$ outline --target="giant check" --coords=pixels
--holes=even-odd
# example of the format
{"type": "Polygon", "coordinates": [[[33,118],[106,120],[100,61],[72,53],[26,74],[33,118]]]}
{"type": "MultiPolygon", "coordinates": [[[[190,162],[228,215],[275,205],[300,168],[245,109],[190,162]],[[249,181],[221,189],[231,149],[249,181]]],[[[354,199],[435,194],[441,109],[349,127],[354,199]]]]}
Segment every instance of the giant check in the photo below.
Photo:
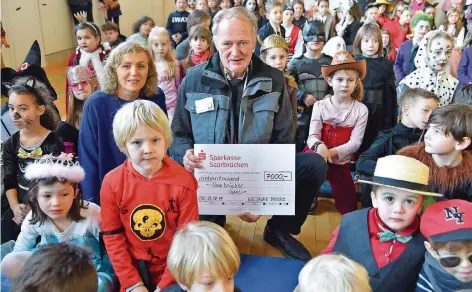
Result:
{"type": "Polygon", "coordinates": [[[256,145],[242,144],[220,144],[216,145],[196,144],[193,151],[202,161],[203,168],[195,170],[195,176],[198,182],[198,191],[199,213],[203,215],[230,215],[250,212],[256,215],[295,215],[295,145],[291,144],[260,144],[256,145]]]}

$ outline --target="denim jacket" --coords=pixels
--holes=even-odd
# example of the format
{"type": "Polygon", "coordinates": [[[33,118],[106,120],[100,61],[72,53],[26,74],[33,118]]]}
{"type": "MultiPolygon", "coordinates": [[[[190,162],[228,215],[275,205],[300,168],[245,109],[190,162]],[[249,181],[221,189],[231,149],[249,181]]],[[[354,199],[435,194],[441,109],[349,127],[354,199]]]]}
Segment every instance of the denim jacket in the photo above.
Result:
{"type": "Polygon", "coordinates": [[[174,141],[170,150],[171,155],[177,162],[182,163],[186,150],[194,148],[194,144],[221,144],[228,143],[251,144],[282,144],[293,143],[292,118],[291,107],[284,79],[283,73],[265,64],[257,57],[253,56],[241,102],[238,126],[239,131],[235,131],[231,96],[232,92],[229,84],[222,71],[219,54],[215,54],[209,61],[192,68],[188,72],[180,87],[177,104],[172,125],[172,131],[174,135],[174,141]],[[196,102],[209,97],[213,99],[213,109],[202,113],[196,113],[196,102]],[[237,132],[239,137],[234,137],[237,132]]]}

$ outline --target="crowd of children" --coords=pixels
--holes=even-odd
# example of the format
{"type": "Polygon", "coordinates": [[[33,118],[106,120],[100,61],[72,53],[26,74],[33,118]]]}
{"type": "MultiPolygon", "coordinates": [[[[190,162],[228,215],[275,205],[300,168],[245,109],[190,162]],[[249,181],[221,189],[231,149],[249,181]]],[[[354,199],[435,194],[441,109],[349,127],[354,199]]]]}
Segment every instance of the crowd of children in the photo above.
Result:
{"type": "Polygon", "coordinates": [[[133,34],[127,38],[120,34],[119,21],[121,10],[118,1],[102,0],[107,22],[101,28],[78,14],[75,32],[77,47],[68,60],[66,92],[66,119],[62,122],[54,103],[57,95],[40,64],[37,41],[20,69],[2,68],[2,94],[9,98],[2,111],[2,124],[9,136],[2,138],[2,182],[5,194],[2,198],[2,274],[12,282],[12,291],[187,291],[240,291],[233,282],[241,263],[238,250],[226,231],[216,224],[199,220],[197,196],[198,183],[190,172],[167,155],[173,139],[171,127],[181,85],[189,70],[215,58],[212,20],[220,11],[240,6],[250,13],[257,40],[254,54],[268,65],[282,72],[290,102],[296,151],[318,153],[328,164],[327,177],[337,209],[343,216],[328,245],[321,255],[308,262],[300,273],[295,291],[468,291],[472,289],[472,72],[472,3],[456,0],[446,1],[443,23],[435,23],[436,5],[425,0],[393,3],[389,1],[227,0],[175,0],[175,11],[168,15],[166,27],[158,27],[149,16],[141,16],[133,26],[133,34]],[[46,270],[40,266],[53,266],[61,260],[65,268],[46,270]],[[68,285],[65,278],[76,279],[77,286],[68,285]],[[358,210],[358,194],[364,209],[358,210]],[[153,190],[157,195],[143,196],[153,190]]]}

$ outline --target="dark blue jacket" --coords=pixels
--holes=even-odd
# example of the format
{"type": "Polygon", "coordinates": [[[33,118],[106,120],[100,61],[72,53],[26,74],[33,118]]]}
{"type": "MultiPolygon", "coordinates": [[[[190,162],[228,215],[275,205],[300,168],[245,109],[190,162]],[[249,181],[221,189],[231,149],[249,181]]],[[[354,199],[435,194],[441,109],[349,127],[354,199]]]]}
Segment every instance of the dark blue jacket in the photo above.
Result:
{"type": "Polygon", "coordinates": [[[357,172],[361,175],[371,178],[374,173],[376,165],[378,159],[390,155],[394,155],[399,150],[406,146],[411,145],[420,141],[423,131],[417,128],[412,129],[407,127],[401,122],[396,125],[396,126],[389,130],[385,130],[380,132],[375,140],[367,151],[363,152],[358,160],[356,168],[357,172]]]}
{"type": "Polygon", "coordinates": [[[472,82],[472,47],[468,47],[463,50],[461,59],[460,60],[457,71],[457,76],[459,81],[459,85],[458,85],[456,90],[460,90],[463,87],[472,82]]]}
{"type": "Polygon", "coordinates": [[[177,12],[179,11],[175,11],[171,13],[170,13],[168,17],[166,28],[170,35],[171,36],[175,34],[179,33],[183,36],[181,41],[185,40],[188,36],[187,27],[187,19],[189,15],[189,11],[177,12]]]}
{"type": "Polygon", "coordinates": [[[413,40],[409,40],[400,44],[395,62],[394,63],[394,69],[396,81],[396,86],[398,86],[401,80],[406,77],[409,73],[411,52],[413,44],[413,40]]]}
{"type": "MultiPolygon", "coordinates": [[[[272,26],[270,22],[268,22],[262,26],[258,31],[257,42],[256,47],[254,52],[258,57],[260,54],[260,49],[265,38],[273,34],[275,34],[274,28],[272,26]]],[[[285,29],[281,24],[280,27],[280,35],[285,38],[285,29]]]]}
{"type": "MultiPolygon", "coordinates": [[[[112,129],[113,120],[116,113],[122,106],[130,102],[105,93],[101,91],[95,91],[87,100],[83,109],[79,134],[79,160],[86,173],[85,179],[81,184],[81,189],[83,194],[83,198],[98,204],[101,184],[105,175],[111,170],[122,164],[126,160],[126,156],[120,151],[115,142],[112,129]]],[[[162,110],[166,113],[165,98],[164,94],[160,88],[158,92],[155,96],[147,98],[143,98],[154,102],[159,105],[162,110]]]]}

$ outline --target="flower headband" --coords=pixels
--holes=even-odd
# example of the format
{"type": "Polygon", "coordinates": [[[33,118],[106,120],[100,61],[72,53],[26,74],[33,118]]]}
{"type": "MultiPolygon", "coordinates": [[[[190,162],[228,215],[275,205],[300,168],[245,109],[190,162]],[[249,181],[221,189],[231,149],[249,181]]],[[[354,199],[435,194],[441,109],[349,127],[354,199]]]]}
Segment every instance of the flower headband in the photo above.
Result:
{"type": "Polygon", "coordinates": [[[69,82],[69,88],[71,88],[73,84],[83,82],[81,81],[86,81],[89,83],[97,82],[97,79],[95,73],[87,67],[81,66],[79,65],[74,67],[70,67],[67,73],[67,77],[69,82]]]}
{"type": "Polygon", "coordinates": [[[63,153],[56,157],[52,155],[46,155],[37,160],[26,167],[25,173],[25,177],[29,180],[42,180],[50,178],[58,178],[70,182],[78,183],[84,179],[85,175],[84,169],[81,167],[78,161],[74,161],[73,153],[65,154],[67,153],[63,153]]]}

